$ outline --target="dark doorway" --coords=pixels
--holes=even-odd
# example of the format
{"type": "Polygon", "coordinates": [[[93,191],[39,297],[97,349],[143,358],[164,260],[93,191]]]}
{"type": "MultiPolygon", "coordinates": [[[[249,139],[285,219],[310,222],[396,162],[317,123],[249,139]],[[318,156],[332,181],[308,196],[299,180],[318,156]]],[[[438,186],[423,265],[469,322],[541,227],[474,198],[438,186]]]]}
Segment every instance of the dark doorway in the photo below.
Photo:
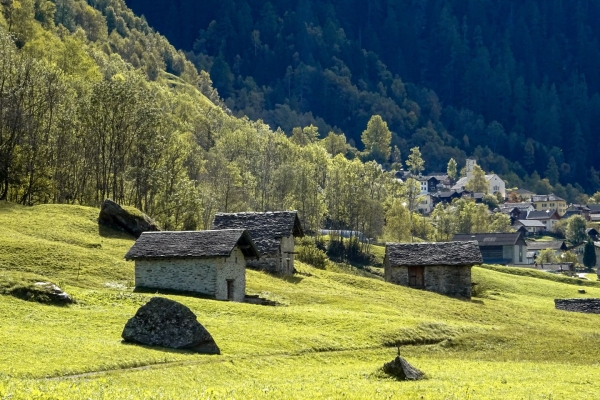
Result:
{"type": "Polygon", "coordinates": [[[227,299],[230,300],[234,300],[234,280],[229,279],[225,282],[227,282],[227,299]]]}
{"type": "Polygon", "coordinates": [[[418,288],[422,288],[425,286],[424,283],[424,267],[420,266],[416,266],[414,267],[410,267],[408,268],[409,280],[409,286],[412,287],[418,288]]]}

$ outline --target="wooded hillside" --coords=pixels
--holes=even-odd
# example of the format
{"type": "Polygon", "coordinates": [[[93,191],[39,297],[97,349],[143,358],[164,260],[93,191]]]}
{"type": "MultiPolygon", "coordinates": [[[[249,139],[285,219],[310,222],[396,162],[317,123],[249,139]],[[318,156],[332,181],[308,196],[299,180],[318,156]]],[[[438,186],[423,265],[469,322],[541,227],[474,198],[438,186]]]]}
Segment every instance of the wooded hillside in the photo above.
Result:
{"type": "Polygon", "coordinates": [[[342,131],[359,146],[361,131],[372,114],[380,114],[394,132],[393,141],[405,155],[411,146],[421,146],[430,171],[442,169],[450,156],[462,161],[465,155],[475,154],[484,168],[508,177],[512,184],[522,183],[511,172],[522,178],[536,171],[553,185],[579,184],[592,193],[600,188],[597,130],[600,112],[600,58],[599,33],[600,1],[487,0],[483,1],[445,0],[432,1],[394,0],[353,0],[331,1],[292,0],[272,2],[257,0],[195,1],[127,0],[128,4],[179,47],[194,52],[195,65],[210,72],[216,88],[236,114],[263,119],[274,128],[280,126],[288,133],[295,126],[316,125],[323,136],[330,130],[342,131]]]}

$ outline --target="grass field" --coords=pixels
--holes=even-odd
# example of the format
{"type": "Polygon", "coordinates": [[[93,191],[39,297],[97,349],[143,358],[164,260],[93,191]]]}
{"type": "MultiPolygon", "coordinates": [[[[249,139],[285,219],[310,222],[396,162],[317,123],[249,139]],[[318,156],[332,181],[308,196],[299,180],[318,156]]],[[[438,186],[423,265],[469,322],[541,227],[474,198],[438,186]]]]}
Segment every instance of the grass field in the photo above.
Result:
{"type": "Polygon", "coordinates": [[[287,280],[248,270],[247,292],[276,300],[283,306],[269,307],[216,301],[175,295],[165,296],[190,306],[221,348],[222,356],[209,356],[123,344],[119,336],[125,323],[152,295],[131,292],[133,265],[122,258],[134,240],[122,235],[98,229],[96,221],[98,210],[84,207],[51,205],[27,208],[0,202],[0,285],[44,279],[57,283],[76,298],[77,303],[64,308],[21,300],[7,295],[0,296],[0,399],[135,399],[158,398],[249,399],[253,398],[460,399],[597,399],[599,391],[600,316],[555,311],[554,298],[600,297],[600,282],[583,281],[587,294],[579,294],[580,281],[537,273],[517,275],[511,268],[491,267],[472,269],[479,296],[470,301],[457,300],[339,271],[318,270],[299,263],[299,274],[287,280]],[[427,374],[428,379],[417,382],[398,382],[381,374],[380,366],[394,357],[399,342],[403,356],[427,374]]]}

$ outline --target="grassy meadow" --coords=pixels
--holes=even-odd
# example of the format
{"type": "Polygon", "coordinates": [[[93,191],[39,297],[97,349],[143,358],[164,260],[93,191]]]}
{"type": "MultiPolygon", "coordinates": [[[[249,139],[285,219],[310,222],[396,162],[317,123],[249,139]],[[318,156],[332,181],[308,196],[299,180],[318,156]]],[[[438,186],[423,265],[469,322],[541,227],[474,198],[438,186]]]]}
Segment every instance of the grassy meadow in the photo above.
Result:
{"type": "Polygon", "coordinates": [[[78,300],[68,307],[49,306],[0,294],[0,399],[174,399],[181,398],[226,399],[346,398],[359,399],[597,399],[599,391],[600,316],[555,311],[554,298],[600,297],[600,282],[584,281],[585,294],[578,294],[582,281],[536,272],[515,274],[513,270],[490,266],[473,269],[473,279],[477,284],[477,296],[469,302],[397,286],[338,270],[319,270],[299,263],[297,276],[284,279],[248,270],[247,292],[278,301],[282,306],[270,307],[217,301],[174,295],[165,296],[190,306],[221,348],[221,357],[123,344],[120,335],[125,322],[153,295],[132,292],[133,265],[122,258],[134,241],[125,235],[97,228],[97,209],[74,206],[48,205],[28,208],[0,202],[0,289],[47,279],[58,284],[78,300]],[[404,357],[427,374],[427,379],[419,382],[398,382],[383,375],[379,368],[394,357],[399,343],[404,357]]]}

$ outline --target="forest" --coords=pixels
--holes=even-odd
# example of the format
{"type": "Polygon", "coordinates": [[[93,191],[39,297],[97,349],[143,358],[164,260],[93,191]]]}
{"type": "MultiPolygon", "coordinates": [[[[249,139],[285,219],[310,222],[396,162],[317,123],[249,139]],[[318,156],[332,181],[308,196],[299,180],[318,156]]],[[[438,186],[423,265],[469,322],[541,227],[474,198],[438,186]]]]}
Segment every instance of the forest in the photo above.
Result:
{"type": "Polygon", "coordinates": [[[232,113],[266,121],[273,129],[281,127],[288,135],[295,126],[315,125],[323,135],[330,131],[345,134],[351,144],[361,147],[360,135],[371,115],[380,114],[393,132],[393,143],[404,155],[414,146],[421,147],[429,171],[441,171],[450,156],[462,163],[466,156],[475,155],[485,170],[500,174],[513,186],[522,186],[524,180],[546,178],[564,197],[567,184],[592,194],[600,188],[597,130],[600,123],[600,55],[599,36],[600,0],[444,0],[426,1],[404,0],[289,0],[274,2],[254,0],[193,1],[127,0],[132,9],[168,38],[178,48],[184,49],[198,68],[209,71],[215,87],[232,113]]]}
{"type": "MultiPolygon", "coordinates": [[[[122,204],[134,206],[156,219],[164,229],[208,229],[216,212],[257,211],[297,209],[306,232],[315,233],[322,227],[360,231],[369,237],[393,240],[447,240],[452,234],[510,230],[510,220],[501,214],[488,214],[498,201],[489,195],[484,205],[463,198],[451,206],[439,204],[428,219],[415,212],[419,201],[419,185],[413,178],[400,183],[394,172],[405,167],[417,175],[429,169],[454,169],[452,176],[458,177],[465,151],[444,145],[436,149],[445,153],[435,156],[435,141],[429,139],[422,145],[403,150],[397,143],[398,136],[382,115],[373,114],[366,118],[355,140],[334,129],[326,133],[314,124],[293,126],[288,133],[279,127],[274,129],[262,121],[235,115],[213,85],[210,74],[197,68],[190,60],[126,6],[123,0],[100,0],[89,3],[83,0],[5,0],[0,4],[0,200],[29,205],[56,203],[98,206],[108,197],[122,204]],[[437,164],[429,160],[441,157],[437,164]]],[[[579,185],[554,183],[534,172],[514,179],[539,193],[553,192],[572,201],[596,201],[600,195],[588,198],[579,185]]],[[[478,150],[484,164],[492,159],[508,162],[485,147],[478,150]]],[[[433,121],[415,131],[436,135],[433,121]]]]}

